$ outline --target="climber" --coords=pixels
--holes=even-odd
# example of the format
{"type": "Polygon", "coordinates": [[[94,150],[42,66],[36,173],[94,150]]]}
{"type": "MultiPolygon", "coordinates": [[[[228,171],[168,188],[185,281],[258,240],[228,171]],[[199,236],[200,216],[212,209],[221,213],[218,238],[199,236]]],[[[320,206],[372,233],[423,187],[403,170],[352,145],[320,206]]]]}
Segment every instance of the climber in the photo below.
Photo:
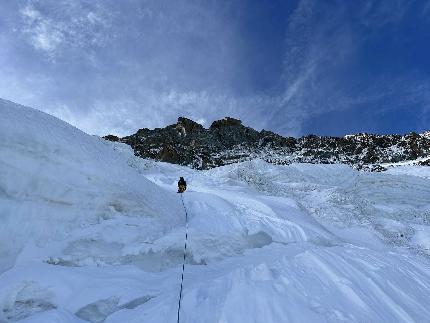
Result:
{"type": "Polygon", "coordinates": [[[180,177],[179,181],[178,182],[178,193],[181,193],[185,192],[187,184],[186,183],[186,182],[183,177],[180,177]]]}

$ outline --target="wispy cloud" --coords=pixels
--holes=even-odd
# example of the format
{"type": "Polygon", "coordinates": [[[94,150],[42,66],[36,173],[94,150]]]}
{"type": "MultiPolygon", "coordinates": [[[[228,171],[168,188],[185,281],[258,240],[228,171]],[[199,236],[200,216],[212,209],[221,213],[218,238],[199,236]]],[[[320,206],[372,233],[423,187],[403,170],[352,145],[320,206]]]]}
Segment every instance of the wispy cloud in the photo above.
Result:
{"type": "MultiPolygon", "coordinates": [[[[382,113],[396,108],[418,105],[423,108],[428,101],[428,78],[418,71],[387,74],[370,71],[362,72],[360,68],[363,63],[360,53],[372,36],[401,24],[410,13],[410,3],[405,0],[368,0],[352,1],[298,0],[293,10],[286,10],[284,20],[279,23],[279,39],[284,35],[284,45],[276,47],[278,57],[284,56],[283,65],[270,75],[272,83],[271,88],[259,88],[251,91],[247,84],[258,83],[260,77],[254,65],[268,65],[272,59],[269,52],[260,60],[250,60],[244,44],[253,34],[243,32],[243,28],[258,22],[245,19],[245,26],[240,24],[245,12],[238,10],[242,2],[226,3],[200,1],[136,0],[75,0],[18,0],[9,4],[0,13],[9,17],[7,27],[0,30],[0,96],[42,109],[59,117],[90,133],[103,135],[109,132],[126,135],[141,127],[158,127],[175,122],[178,116],[186,116],[209,124],[214,120],[228,115],[239,118],[253,127],[270,129],[286,135],[302,135],[308,120],[333,111],[341,112],[366,105],[373,106],[382,113]]],[[[430,11],[428,2],[423,4],[423,12],[430,11]]],[[[266,46],[265,39],[260,35],[261,46],[266,46]]],[[[262,55],[257,45],[252,50],[262,55]]],[[[424,107],[420,112],[428,115],[424,107]]]]}
{"type": "Polygon", "coordinates": [[[236,98],[232,93],[228,94],[234,78],[237,79],[238,63],[236,55],[237,34],[234,28],[228,28],[220,12],[227,7],[195,1],[174,2],[164,1],[79,1],[51,0],[47,1],[23,0],[19,2],[18,20],[12,25],[14,33],[8,36],[18,35],[37,52],[23,51],[20,64],[11,65],[6,72],[6,66],[0,66],[0,73],[14,76],[15,80],[23,77],[35,80],[44,73],[55,81],[48,86],[46,82],[17,82],[14,89],[7,86],[0,89],[0,95],[23,103],[41,108],[91,133],[103,134],[109,131],[125,134],[139,127],[162,126],[175,120],[178,115],[187,115],[192,118],[211,120],[213,116],[230,114],[236,98]],[[26,96],[25,92],[38,92],[37,98],[26,96]]]}
{"type": "Polygon", "coordinates": [[[345,6],[327,5],[321,6],[318,1],[310,0],[303,0],[298,3],[297,7],[290,17],[286,35],[287,50],[285,54],[283,84],[285,88],[280,99],[280,103],[272,114],[272,123],[277,124],[277,128],[285,133],[296,134],[301,133],[301,127],[304,120],[310,116],[336,109],[345,109],[352,99],[340,85],[341,69],[351,58],[355,47],[354,36],[345,19],[345,6]],[[281,116],[288,114],[288,118],[281,116]]]}
{"type": "Polygon", "coordinates": [[[61,50],[68,50],[75,48],[90,50],[91,48],[104,46],[114,35],[111,23],[114,15],[96,2],[85,6],[83,2],[76,2],[64,0],[41,2],[33,0],[28,0],[25,4],[21,6],[20,13],[23,27],[19,30],[26,36],[28,36],[28,42],[37,50],[44,52],[48,57],[53,58],[57,57],[61,55],[61,50]]]}
{"type": "Polygon", "coordinates": [[[365,43],[368,35],[357,30],[357,26],[351,23],[351,9],[359,8],[359,12],[354,17],[361,24],[373,30],[387,24],[393,24],[401,22],[407,10],[408,2],[401,0],[390,1],[376,0],[361,1],[357,6],[341,1],[336,1],[331,3],[314,0],[301,0],[290,17],[286,35],[287,50],[285,54],[283,86],[284,90],[276,107],[271,111],[269,123],[283,133],[301,134],[303,125],[307,119],[332,111],[343,111],[365,105],[372,106],[381,111],[420,104],[430,104],[428,93],[428,82],[419,75],[376,75],[370,84],[366,81],[360,79],[361,75],[350,75],[357,72],[349,67],[355,65],[357,57],[356,53],[365,43]]]}
{"type": "Polygon", "coordinates": [[[186,92],[173,90],[161,93],[153,90],[143,90],[138,97],[127,98],[122,96],[115,100],[94,100],[88,103],[89,109],[79,110],[77,106],[63,105],[59,102],[51,108],[44,108],[45,111],[89,133],[101,135],[109,133],[123,136],[128,135],[143,127],[156,128],[175,123],[179,115],[187,117],[209,127],[212,121],[228,116],[239,118],[246,124],[259,129],[271,129],[271,125],[260,118],[268,110],[278,104],[278,98],[258,96],[243,98],[236,98],[226,95],[209,93],[204,91],[200,92],[186,92]]]}
{"type": "Polygon", "coordinates": [[[430,18],[430,1],[428,1],[424,3],[422,9],[422,15],[428,18],[430,18]]]}
{"type": "Polygon", "coordinates": [[[360,6],[359,15],[362,24],[372,28],[377,27],[381,27],[387,24],[391,24],[400,22],[403,18],[411,2],[407,0],[367,0],[360,6]]]}

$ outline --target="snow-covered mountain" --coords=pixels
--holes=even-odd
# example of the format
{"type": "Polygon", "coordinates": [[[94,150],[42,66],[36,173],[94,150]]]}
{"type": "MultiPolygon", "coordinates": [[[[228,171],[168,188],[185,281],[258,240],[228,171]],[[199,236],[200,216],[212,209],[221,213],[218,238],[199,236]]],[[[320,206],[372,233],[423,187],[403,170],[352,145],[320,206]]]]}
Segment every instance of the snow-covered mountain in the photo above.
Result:
{"type": "Polygon", "coordinates": [[[54,117],[0,99],[0,322],[140,322],[176,322],[185,232],[185,216],[180,197],[176,192],[176,180],[183,175],[189,184],[184,199],[189,218],[188,248],[180,322],[277,322],[426,322],[430,316],[430,167],[405,165],[379,173],[361,172],[345,165],[318,165],[306,164],[274,165],[258,159],[203,171],[136,157],[130,146],[88,135],[54,117]]]}
{"type": "Polygon", "coordinates": [[[375,135],[363,133],[341,137],[324,137],[312,135],[299,138],[283,137],[270,131],[263,130],[259,132],[249,127],[244,126],[240,120],[228,118],[214,121],[208,129],[190,119],[179,118],[177,123],[166,127],[152,130],[146,128],[138,130],[135,134],[121,138],[111,135],[106,136],[105,139],[128,144],[133,148],[137,156],[188,166],[197,169],[206,169],[259,158],[273,164],[307,163],[320,164],[333,164],[340,163],[350,165],[357,169],[362,169],[372,171],[383,171],[393,164],[401,162],[430,166],[430,137],[428,132],[422,134],[412,133],[405,135],[375,135]]]}

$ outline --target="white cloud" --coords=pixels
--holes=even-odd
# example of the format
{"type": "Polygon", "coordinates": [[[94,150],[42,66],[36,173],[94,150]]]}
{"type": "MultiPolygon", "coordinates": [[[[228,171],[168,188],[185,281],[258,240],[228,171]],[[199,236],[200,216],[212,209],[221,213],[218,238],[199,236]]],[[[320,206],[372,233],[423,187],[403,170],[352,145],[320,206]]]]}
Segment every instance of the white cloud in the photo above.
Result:
{"type": "Polygon", "coordinates": [[[405,15],[409,5],[411,4],[411,1],[405,0],[367,0],[365,4],[360,11],[360,15],[361,23],[369,27],[381,27],[387,24],[397,23],[401,21],[405,15]]]}
{"type": "Polygon", "coordinates": [[[104,46],[113,37],[113,33],[111,29],[111,22],[113,14],[95,2],[88,8],[80,2],[76,2],[63,0],[43,2],[32,0],[28,0],[20,11],[22,22],[21,32],[28,37],[28,41],[34,48],[47,54],[51,59],[62,54],[61,49],[67,50],[79,48],[89,50],[95,46],[104,46]]]}
{"type": "Polygon", "coordinates": [[[33,30],[33,34],[31,38],[33,44],[36,49],[39,49],[47,52],[51,52],[55,51],[58,46],[63,42],[64,38],[64,34],[60,30],[56,30],[52,28],[46,24],[40,24],[37,28],[33,30]]]}
{"type": "Polygon", "coordinates": [[[40,12],[34,9],[31,5],[28,5],[21,9],[21,14],[29,19],[30,22],[33,22],[41,18],[41,16],[40,12]]]}
{"type": "Polygon", "coordinates": [[[69,123],[90,134],[105,135],[109,133],[123,136],[128,135],[143,127],[156,128],[175,123],[179,116],[187,117],[207,127],[215,120],[229,116],[242,119],[245,124],[260,129],[267,125],[266,129],[271,129],[269,125],[265,124],[262,115],[276,104],[275,99],[271,97],[262,97],[234,98],[222,95],[210,94],[206,92],[186,92],[171,91],[160,93],[148,90],[144,90],[139,94],[139,98],[123,96],[113,100],[100,99],[90,101],[86,104],[89,108],[83,111],[74,105],[65,105],[58,102],[52,102],[47,106],[43,106],[42,110],[51,114],[69,123]]]}
{"type": "Polygon", "coordinates": [[[64,39],[64,34],[57,28],[53,22],[48,19],[44,18],[39,11],[35,9],[30,4],[21,10],[21,14],[26,22],[26,26],[24,27],[23,32],[29,35],[29,41],[36,49],[51,53],[59,46],[64,39]]]}

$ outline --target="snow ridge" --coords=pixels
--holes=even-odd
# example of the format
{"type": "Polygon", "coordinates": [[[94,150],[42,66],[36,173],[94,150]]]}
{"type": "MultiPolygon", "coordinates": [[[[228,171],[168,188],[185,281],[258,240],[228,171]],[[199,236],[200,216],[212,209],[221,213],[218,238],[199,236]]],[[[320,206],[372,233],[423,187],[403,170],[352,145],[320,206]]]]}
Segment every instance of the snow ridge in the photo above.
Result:
{"type": "Polygon", "coordinates": [[[184,118],[179,118],[177,123],[162,129],[140,129],[135,134],[122,138],[110,135],[103,138],[113,141],[119,141],[130,145],[134,150],[137,156],[189,166],[196,169],[206,169],[259,158],[269,163],[283,165],[293,163],[334,164],[338,163],[350,165],[357,169],[363,169],[373,171],[382,171],[387,169],[380,164],[396,163],[408,161],[416,164],[419,157],[421,165],[428,165],[430,161],[430,138],[427,133],[421,134],[412,133],[405,135],[375,135],[363,133],[341,137],[324,137],[312,135],[299,138],[283,137],[272,132],[264,130],[259,132],[251,128],[242,125],[240,120],[229,118],[216,121],[207,129],[191,120],[184,118]]]}

